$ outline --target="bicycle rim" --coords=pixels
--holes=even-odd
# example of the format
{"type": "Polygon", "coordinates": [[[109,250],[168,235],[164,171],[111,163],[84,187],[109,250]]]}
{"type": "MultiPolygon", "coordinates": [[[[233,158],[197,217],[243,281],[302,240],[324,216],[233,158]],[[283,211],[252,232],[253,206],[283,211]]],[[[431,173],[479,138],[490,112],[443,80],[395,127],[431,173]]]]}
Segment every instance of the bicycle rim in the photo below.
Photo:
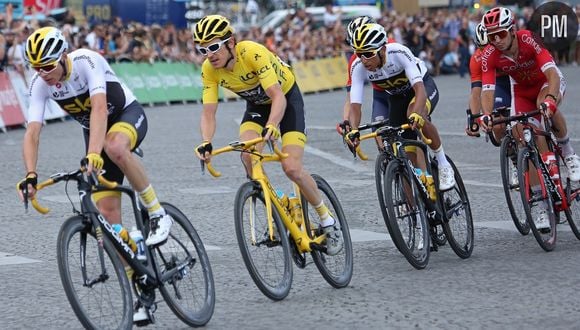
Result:
{"type": "MultiPolygon", "coordinates": [[[[320,251],[314,250],[311,253],[314,262],[324,279],[332,286],[336,288],[341,288],[345,287],[350,283],[353,272],[353,257],[352,244],[348,224],[341,205],[336,195],[328,183],[320,176],[313,174],[312,176],[317,186],[325,205],[328,207],[329,211],[340,225],[343,239],[343,249],[337,254],[332,256],[320,251]]],[[[313,207],[309,207],[307,202],[304,207],[305,221],[304,226],[311,229],[308,233],[312,239],[315,235],[316,229],[321,227],[319,217],[313,207]]]]}
{"type": "Polygon", "coordinates": [[[430,252],[430,234],[425,209],[424,202],[417,188],[416,183],[406,169],[404,165],[397,161],[391,161],[387,167],[385,175],[385,189],[384,193],[388,215],[389,228],[389,232],[394,243],[412,266],[418,269],[424,269],[428,263],[430,252]]]}
{"type": "Polygon", "coordinates": [[[235,229],[239,247],[245,264],[253,281],[263,294],[273,300],[283,300],[288,294],[291,287],[293,275],[292,262],[289,243],[285,228],[276,209],[272,208],[274,235],[272,240],[269,234],[267,213],[262,188],[256,182],[247,182],[239,188],[235,201],[235,229]]]}
{"type": "Polygon", "coordinates": [[[469,201],[467,193],[459,171],[451,159],[447,157],[448,162],[450,163],[454,171],[454,175],[456,184],[452,189],[440,192],[439,196],[444,215],[443,228],[450,245],[453,250],[459,257],[464,259],[471,256],[474,246],[474,231],[472,215],[469,201]]]}
{"type": "Polygon", "coordinates": [[[182,269],[159,288],[161,293],[168,305],[177,317],[187,324],[194,327],[202,326],[209,322],[214,312],[215,300],[215,289],[212,271],[209,260],[203,244],[195,229],[185,215],[173,205],[166,203],[161,204],[174,221],[167,242],[152,251],[161,275],[176,268],[182,269]]]}
{"type": "Polygon", "coordinates": [[[91,227],[84,224],[81,216],[74,216],[64,222],[60,230],[57,243],[57,258],[62,284],[70,304],[80,322],[88,329],[130,329],[132,325],[132,301],[131,288],[123,266],[110,242],[104,237],[104,248],[103,253],[104,269],[102,268],[97,239],[90,233],[91,227]],[[88,285],[83,281],[81,263],[81,255],[85,256],[85,266],[88,285]]]}
{"type": "MultiPolygon", "coordinates": [[[[520,148],[518,155],[518,177],[522,202],[525,210],[528,224],[538,244],[546,251],[551,251],[555,248],[556,240],[556,219],[554,212],[552,199],[549,192],[544,200],[536,201],[530,200],[533,194],[530,184],[530,180],[531,170],[536,171],[536,167],[538,163],[537,155],[533,154],[528,147],[520,148]],[[549,230],[541,230],[537,228],[534,220],[538,218],[542,210],[547,211],[550,225],[549,230]],[[529,162],[534,163],[534,168],[530,169],[529,162]]],[[[538,180],[544,180],[541,176],[538,180]]]]}
{"type": "Polygon", "coordinates": [[[519,184],[516,182],[512,182],[512,171],[517,168],[517,150],[516,141],[510,136],[506,135],[502,141],[500,149],[500,164],[503,187],[507,205],[512,219],[516,228],[521,235],[529,235],[530,229],[526,219],[526,215],[523,204],[521,202],[521,195],[519,191],[519,184]]]}

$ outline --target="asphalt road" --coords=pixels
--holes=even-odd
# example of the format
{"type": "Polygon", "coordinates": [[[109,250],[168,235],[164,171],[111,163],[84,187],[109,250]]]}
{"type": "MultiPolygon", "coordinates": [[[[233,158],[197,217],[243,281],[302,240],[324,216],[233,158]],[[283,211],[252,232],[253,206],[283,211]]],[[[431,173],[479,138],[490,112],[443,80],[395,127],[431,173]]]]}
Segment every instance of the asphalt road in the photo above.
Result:
{"type": "MultiPolygon", "coordinates": [[[[426,270],[415,270],[395,248],[389,238],[379,209],[374,185],[374,146],[365,144],[366,152],[373,156],[369,162],[353,161],[333,128],[341,116],[344,91],[305,95],[308,136],[305,163],[307,169],[326,178],[339,196],[348,219],[354,242],[354,274],[350,286],[340,290],[329,287],[312,264],[303,270],[295,269],[292,291],[284,301],[274,303],[260,293],[248,275],[238,249],[233,226],[233,202],[236,190],[246,180],[238,157],[230,154],[215,159],[214,164],[224,175],[219,179],[200,175],[199,163],[191,150],[200,142],[199,127],[200,104],[147,108],[149,131],[143,146],[145,153],[144,163],[160,199],[173,202],[187,214],[207,246],[216,284],[216,307],[207,329],[286,329],[299,328],[346,329],[410,328],[427,329],[542,329],[580,329],[580,244],[567,227],[561,225],[556,249],[549,253],[543,251],[531,235],[523,237],[515,230],[506,207],[500,179],[499,150],[483,139],[467,138],[463,132],[465,121],[464,115],[469,91],[469,80],[455,77],[436,77],[441,97],[433,118],[443,137],[445,150],[456,161],[467,187],[475,222],[475,248],[470,259],[461,260],[446,246],[433,254],[426,270]]],[[[60,225],[72,213],[62,185],[43,190],[39,200],[53,210],[44,217],[31,210],[26,214],[14,191],[14,185],[24,173],[21,157],[21,142],[25,130],[19,129],[0,135],[0,265],[0,329],[72,329],[81,328],[66,298],[60,282],[56,261],[56,238],[60,225]]],[[[83,154],[83,142],[80,126],[72,121],[50,123],[43,130],[38,171],[42,180],[55,172],[74,169],[83,154]]],[[[568,82],[567,94],[561,109],[566,115],[574,146],[580,150],[580,112],[580,69],[569,67],[563,69],[568,82]]],[[[245,106],[240,101],[220,104],[218,130],[213,145],[220,146],[237,139],[238,124],[245,106]]],[[[161,301],[154,329],[179,329],[185,327],[161,301]]],[[[269,166],[268,172],[281,184],[285,184],[278,166],[269,166]]],[[[370,101],[363,109],[363,118],[370,118],[370,101]]]]}

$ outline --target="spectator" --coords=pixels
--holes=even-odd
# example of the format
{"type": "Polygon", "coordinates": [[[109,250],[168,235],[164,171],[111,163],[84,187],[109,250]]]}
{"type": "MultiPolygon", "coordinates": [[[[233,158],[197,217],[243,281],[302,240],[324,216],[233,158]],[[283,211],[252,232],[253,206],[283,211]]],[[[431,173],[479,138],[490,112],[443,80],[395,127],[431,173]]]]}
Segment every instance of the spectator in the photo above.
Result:
{"type": "Polygon", "coordinates": [[[101,24],[95,24],[92,28],[90,33],[85,37],[85,41],[89,49],[91,49],[101,54],[105,54],[105,27],[101,24]]]}
{"type": "Polygon", "coordinates": [[[338,22],[340,22],[340,18],[341,14],[340,11],[335,12],[333,9],[332,3],[330,3],[325,6],[325,11],[323,15],[323,22],[324,26],[328,29],[333,29],[337,23],[338,22]]]}
{"type": "Polygon", "coordinates": [[[440,66],[440,74],[453,74],[458,73],[460,65],[460,61],[459,56],[457,49],[458,49],[457,44],[455,40],[449,40],[448,45],[448,50],[443,57],[440,66]]]}
{"type": "Polygon", "coordinates": [[[258,3],[254,0],[248,0],[245,10],[246,15],[249,20],[251,26],[256,26],[257,24],[260,9],[258,3]]]}

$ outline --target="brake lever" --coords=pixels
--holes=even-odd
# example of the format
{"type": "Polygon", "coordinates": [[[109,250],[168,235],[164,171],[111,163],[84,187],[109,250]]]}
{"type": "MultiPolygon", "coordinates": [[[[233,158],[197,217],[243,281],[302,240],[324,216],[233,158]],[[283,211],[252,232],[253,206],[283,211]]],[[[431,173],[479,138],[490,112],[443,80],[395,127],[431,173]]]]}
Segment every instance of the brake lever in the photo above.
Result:
{"type": "Polygon", "coordinates": [[[26,184],[24,189],[22,189],[22,191],[24,199],[24,203],[25,213],[28,213],[28,194],[29,196],[28,189],[28,184],[26,184]]]}
{"type": "Polygon", "coordinates": [[[200,159],[201,173],[202,176],[205,175],[205,161],[200,159]]]}
{"type": "Polygon", "coordinates": [[[273,142],[272,140],[267,140],[266,143],[267,144],[269,149],[271,153],[274,153],[274,149],[273,142]]]}

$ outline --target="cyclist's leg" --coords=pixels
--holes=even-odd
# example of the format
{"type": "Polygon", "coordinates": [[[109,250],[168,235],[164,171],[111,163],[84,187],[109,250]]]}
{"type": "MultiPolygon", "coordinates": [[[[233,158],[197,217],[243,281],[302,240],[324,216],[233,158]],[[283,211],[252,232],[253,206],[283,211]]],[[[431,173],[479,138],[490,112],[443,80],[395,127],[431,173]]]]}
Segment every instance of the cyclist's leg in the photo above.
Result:
{"type": "MultiPolygon", "coordinates": [[[[511,86],[509,76],[502,76],[496,78],[496,84],[494,97],[495,99],[494,108],[509,107],[511,104],[511,86]]],[[[500,125],[494,125],[492,129],[496,141],[501,141],[505,134],[505,124],[500,125]]],[[[500,119],[504,117],[500,115],[500,119]]]]}
{"type": "MultiPolygon", "coordinates": [[[[389,118],[390,113],[389,109],[389,94],[383,91],[378,91],[373,88],[373,97],[372,110],[371,121],[376,121],[383,120],[389,118]]],[[[383,149],[382,140],[379,136],[375,138],[379,151],[383,149]]]]}
{"type": "Polygon", "coordinates": [[[146,245],[154,245],[165,241],[168,235],[173,221],[160,204],[157,198],[155,191],[151,185],[143,165],[131,152],[140,145],[146,134],[147,130],[147,120],[142,106],[136,101],[126,108],[117,120],[111,123],[105,140],[104,151],[109,158],[121,171],[127,178],[131,185],[139,194],[140,200],[147,209],[150,217],[151,230],[146,241],[146,245]]]}
{"type": "Polygon", "coordinates": [[[338,223],[330,213],[322,198],[316,183],[310,174],[304,169],[303,164],[304,149],[307,139],[305,133],[305,127],[304,104],[301,92],[296,84],[286,93],[287,105],[285,113],[280,124],[280,129],[282,136],[282,151],[290,156],[281,161],[283,170],[290,180],[297,184],[305,198],[315,209],[320,218],[322,229],[327,235],[327,252],[331,255],[337,254],[343,247],[342,233],[338,223]]]}
{"type": "MultiPolygon", "coordinates": [[[[257,105],[247,102],[246,105],[246,109],[240,125],[239,132],[240,140],[245,141],[253,139],[261,136],[262,131],[266,124],[270,113],[270,105],[257,105]]],[[[251,177],[251,155],[242,152],[242,162],[244,165],[247,175],[251,177]]],[[[260,150],[263,148],[263,144],[255,146],[260,150]]]]}

